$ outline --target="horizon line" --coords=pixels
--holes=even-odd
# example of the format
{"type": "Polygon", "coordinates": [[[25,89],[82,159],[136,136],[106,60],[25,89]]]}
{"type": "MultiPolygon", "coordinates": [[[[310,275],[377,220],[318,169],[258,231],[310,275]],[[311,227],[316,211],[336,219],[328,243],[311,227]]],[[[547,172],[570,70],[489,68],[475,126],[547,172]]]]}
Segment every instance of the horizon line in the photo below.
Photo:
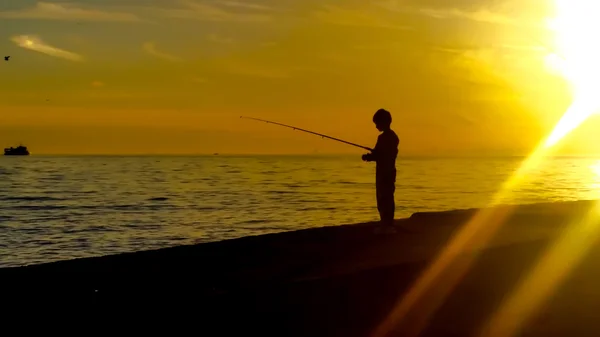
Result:
{"type": "MultiPolygon", "coordinates": [[[[89,157],[93,156],[104,157],[184,157],[225,156],[232,157],[255,156],[346,156],[360,156],[360,154],[342,153],[219,153],[182,153],[178,154],[168,153],[53,153],[31,154],[27,157],[35,156],[33,157],[89,157]]],[[[412,154],[408,155],[399,155],[397,159],[426,158],[487,158],[491,159],[496,158],[526,158],[528,155],[516,154],[482,155],[464,154],[465,155],[458,154],[440,155],[432,154],[412,154]]],[[[565,154],[563,155],[552,155],[547,157],[554,158],[593,158],[600,157],[600,154],[565,154]]]]}

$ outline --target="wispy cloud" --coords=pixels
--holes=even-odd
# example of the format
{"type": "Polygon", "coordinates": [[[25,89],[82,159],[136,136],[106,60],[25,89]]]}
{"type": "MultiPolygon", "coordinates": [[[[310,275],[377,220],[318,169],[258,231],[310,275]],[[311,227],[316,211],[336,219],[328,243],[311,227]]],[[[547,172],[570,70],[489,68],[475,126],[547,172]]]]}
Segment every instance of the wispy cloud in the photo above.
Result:
{"type": "Polygon", "coordinates": [[[326,5],[320,10],[313,13],[313,17],[323,22],[331,24],[347,26],[369,27],[397,29],[404,30],[411,29],[411,27],[389,23],[384,19],[375,15],[362,10],[342,8],[335,6],[326,5]]]}
{"type": "Polygon", "coordinates": [[[470,62],[468,66],[472,66],[472,61],[475,60],[487,63],[491,63],[496,59],[504,55],[501,50],[497,48],[483,47],[449,47],[435,46],[430,49],[438,52],[451,55],[454,61],[465,62],[470,62]]]}
{"type": "Polygon", "coordinates": [[[233,44],[235,41],[231,38],[225,37],[215,34],[208,34],[207,37],[208,40],[214,43],[228,45],[233,44]]]}
{"type": "Polygon", "coordinates": [[[416,13],[436,19],[462,19],[476,22],[498,24],[505,25],[526,26],[540,26],[544,24],[532,20],[528,20],[522,17],[506,14],[495,8],[485,7],[475,10],[471,10],[456,8],[450,8],[446,7],[440,8],[433,8],[409,6],[402,2],[397,0],[387,0],[378,4],[379,7],[390,11],[402,13],[416,13]]]}
{"type": "Polygon", "coordinates": [[[23,48],[39,52],[48,55],[69,60],[74,61],[83,61],[83,57],[81,55],[61,49],[57,48],[45,43],[39,38],[36,36],[20,35],[18,36],[14,36],[10,39],[19,46],[23,48]]]}
{"type": "Polygon", "coordinates": [[[474,21],[510,25],[520,25],[525,23],[517,18],[513,18],[502,14],[496,13],[487,9],[482,9],[474,11],[467,11],[454,8],[452,9],[433,9],[425,8],[420,10],[421,13],[428,16],[439,19],[461,18],[474,21]]]}
{"type": "Polygon", "coordinates": [[[401,44],[399,43],[389,42],[391,43],[384,43],[364,44],[360,44],[352,46],[353,49],[360,50],[393,50],[397,48],[400,48],[401,44]]]}
{"type": "Polygon", "coordinates": [[[534,45],[518,45],[506,44],[502,44],[501,47],[505,49],[512,50],[526,51],[537,52],[547,52],[550,50],[544,46],[534,45]]]}
{"type": "MultiPolygon", "coordinates": [[[[488,50],[508,51],[531,52],[546,52],[549,51],[542,46],[530,45],[497,44],[499,45],[494,44],[487,47],[488,50]]],[[[474,46],[470,47],[452,47],[432,46],[431,48],[433,51],[450,54],[458,54],[462,55],[469,52],[475,50],[479,50],[483,48],[481,46],[477,47],[474,46]]]]}
{"type": "Polygon", "coordinates": [[[104,11],[87,8],[82,8],[73,4],[61,3],[37,2],[35,6],[18,10],[4,11],[0,12],[0,18],[17,19],[35,19],[85,21],[104,21],[127,22],[138,22],[142,21],[138,16],[128,13],[104,11]]]}
{"type": "Polygon", "coordinates": [[[433,46],[432,45],[431,50],[438,52],[452,54],[462,54],[466,51],[470,49],[468,48],[458,48],[454,47],[454,48],[438,46],[433,46]]]}
{"type": "Polygon", "coordinates": [[[250,3],[234,1],[227,1],[223,0],[225,1],[219,1],[218,3],[223,5],[226,6],[234,8],[244,8],[248,9],[259,10],[268,11],[273,10],[273,7],[262,5],[250,3]]]}
{"type": "Polygon", "coordinates": [[[178,62],[182,59],[178,57],[158,50],[157,49],[154,43],[155,42],[147,42],[142,45],[143,50],[152,55],[172,62],[178,62]]]}
{"type": "Polygon", "coordinates": [[[269,66],[265,66],[243,62],[232,61],[225,64],[225,68],[227,72],[238,75],[254,77],[273,79],[284,79],[292,77],[289,71],[269,66]]]}
{"type": "MultiPolygon", "coordinates": [[[[248,4],[243,4],[229,1],[225,1],[214,3],[201,3],[188,0],[180,0],[179,3],[185,8],[173,9],[159,9],[160,13],[164,16],[171,18],[191,19],[207,21],[219,21],[242,22],[266,22],[272,19],[270,15],[263,13],[256,13],[256,11],[248,12],[244,12],[243,9],[249,9],[248,4]],[[237,9],[237,11],[227,9],[227,7],[237,9]]],[[[257,5],[254,5],[253,10],[257,5]]]]}

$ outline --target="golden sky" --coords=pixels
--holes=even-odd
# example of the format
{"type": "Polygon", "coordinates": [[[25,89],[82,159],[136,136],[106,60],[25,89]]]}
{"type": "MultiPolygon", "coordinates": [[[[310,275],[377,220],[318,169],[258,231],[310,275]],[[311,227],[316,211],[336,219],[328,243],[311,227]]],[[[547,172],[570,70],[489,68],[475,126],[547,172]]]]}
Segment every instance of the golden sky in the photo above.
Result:
{"type": "MultiPolygon", "coordinates": [[[[552,129],[572,100],[566,81],[545,62],[553,44],[553,36],[545,23],[554,13],[553,0],[321,0],[187,0],[88,0],[53,2],[7,0],[0,2],[0,53],[12,57],[0,64],[0,145],[8,146],[24,142],[34,154],[111,153],[353,153],[362,154],[362,150],[276,126],[238,119],[240,115],[276,120],[373,147],[378,133],[370,119],[378,108],[391,110],[403,155],[526,154],[552,129]]],[[[565,153],[600,152],[591,140],[599,123],[595,118],[566,140],[565,153]]]]}

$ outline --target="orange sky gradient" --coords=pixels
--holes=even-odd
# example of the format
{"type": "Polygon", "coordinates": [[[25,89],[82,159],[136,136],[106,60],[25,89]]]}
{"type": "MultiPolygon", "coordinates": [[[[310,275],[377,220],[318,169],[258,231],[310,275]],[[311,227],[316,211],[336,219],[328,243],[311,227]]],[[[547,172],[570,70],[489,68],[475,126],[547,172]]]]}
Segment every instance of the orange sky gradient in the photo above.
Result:
{"type": "MultiPolygon", "coordinates": [[[[58,3],[12,0],[0,3],[0,51],[12,60],[0,63],[0,147],[26,143],[33,154],[186,154],[225,153],[238,154],[363,153],[360,149],[280,127],[238,118],[245,115],[294,125],[372,147],[378,134],[370,119],[376,110],[384,107],[393,113],[393,128],[400,135],[400,155],[526,155],[549,132],[572,101],[567,81],[545,62],[554,40],[544,21],[553,14],[553,0],[487,1],[480,0],[330,1],[261,0],[251,1],[84,0],[58,3]]],[[[600,154],[595,135],[599,120],[594,117],[561,144],[561,154],[600,154]]]]}

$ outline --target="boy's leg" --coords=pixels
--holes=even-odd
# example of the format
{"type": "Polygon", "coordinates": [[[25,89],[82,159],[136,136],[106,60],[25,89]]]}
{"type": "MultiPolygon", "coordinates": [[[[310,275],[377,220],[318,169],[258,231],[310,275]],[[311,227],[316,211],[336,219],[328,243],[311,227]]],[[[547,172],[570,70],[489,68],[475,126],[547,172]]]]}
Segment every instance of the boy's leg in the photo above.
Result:
{"type": "Polygon", "coordinates": [[[389,198],[387,200],[388,205],[387,214],[387,221],[389,221],[393,226],[395,214],[395,184],[391,184],[391,186],[389,186],[389,194],[385,197],[389,198]]]}
{"type": "Polygon", "coordinates": [[[378,208],[380,215],[382,225],[393,225],[394,217],[394,210],[395,206],[394,197],[394,192],[395,188],[394,184],[388,184],[379,184],[377,187],[377,196],[378,208]]]}
{"type": "Polygon", "coordinates": [[[394,185],[386,184],[378,187],[379,193],[379,206],[380,210],[379,213],[381,217],[381,221],[385,223],[389,223],[394,221],[394,185]]]}
{"type": "MultiPolygon", "coordinates": [[[[377,207],[380,217],[380,225],[384,223],[385,215],[385,208],[384,204],[385,200],[384,193],[384,187],[377,183],[376,188],[376,195],[377,207]]],[[[383,233],[384,228],[377,226],[375,229],[375,234],[379,234],[383,233]]]]}

